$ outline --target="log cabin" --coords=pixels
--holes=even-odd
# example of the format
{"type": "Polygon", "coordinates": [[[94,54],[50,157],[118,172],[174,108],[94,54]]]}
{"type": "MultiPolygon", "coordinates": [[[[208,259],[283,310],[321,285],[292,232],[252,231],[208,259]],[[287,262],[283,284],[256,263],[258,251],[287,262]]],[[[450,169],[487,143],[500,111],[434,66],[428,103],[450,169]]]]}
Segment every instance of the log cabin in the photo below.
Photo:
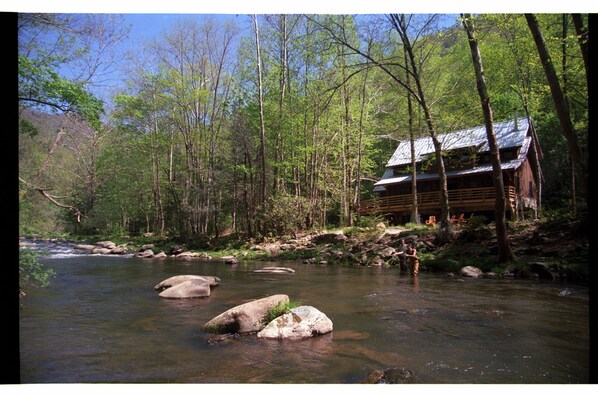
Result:
{"type": "MultiPolygon", "coordinates": [[[[450,214],[456,218],[466,219],[473,215],[485,217],[490,220],[494,220],[495,194],[492,178],[492,168],[485,126],[476,127],[437,135],[438,139],[441,143],[446,172],[450,214]]],[[[542,177],[539,163],[542,155],[533,126],[527,118],[515,118],[508,121],[493,124],[499,148],[506,202],[507,218],[516,219],[531,211],[536,216],[539,199],[539,178],[542,177]]],[[[376,198],[360,202],[359,211],[361,215],[385,215],[392,224],[404,224],[409,221],[413,206],[411,145],[409,141],[401,141],[388,162],[382,178],[373,185],[376,198]]],[[[440,183],[434,147],[430,136],[414,140],[415,153],[417,202],[421,223],[440,218],[440,183]]]]}

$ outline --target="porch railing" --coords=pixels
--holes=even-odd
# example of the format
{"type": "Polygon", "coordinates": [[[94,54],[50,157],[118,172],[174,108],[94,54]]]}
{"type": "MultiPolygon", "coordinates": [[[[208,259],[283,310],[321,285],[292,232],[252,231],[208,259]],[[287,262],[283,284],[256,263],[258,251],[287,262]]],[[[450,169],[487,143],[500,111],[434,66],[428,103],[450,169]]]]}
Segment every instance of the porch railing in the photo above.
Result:
{"type": "MultiPolygon", "coordinates": [[[[411,193],[410,194],[394,195],[361,201],[359,209],[360,214],[367,214],[388,213],[404,211],[409,211],[413,205],[411,193]]],[[[485,187],[481,188],[474,188],[454,190],[448,190],[449,206],[458,206],[462,207],[466,205],[478,206],[481,205],[494,205],[495,197],[494,187],[485,187]]],[[[418,209],[436,209],[440,210],[440,192],[424,192],[417,194],[418,209]]],[[[505,197],[512,207],[515,205],[516,195],[515,187],[508,185],[505,189],[505,197]]]]}

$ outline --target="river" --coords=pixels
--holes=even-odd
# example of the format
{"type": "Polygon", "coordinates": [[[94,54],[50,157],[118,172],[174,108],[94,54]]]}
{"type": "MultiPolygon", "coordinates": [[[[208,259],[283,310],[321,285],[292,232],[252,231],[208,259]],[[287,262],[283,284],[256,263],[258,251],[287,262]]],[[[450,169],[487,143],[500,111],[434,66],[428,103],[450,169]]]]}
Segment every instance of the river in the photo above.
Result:
{"type": "Polygon", "coordinates": [[[242,261],[234,266],[215,261],[160,259],[141,259],[128,256],[101,256],[73,250],[70,244],[38,245],[47,252],[40,261],[57,273],[48,287],[28,290],[20,309],[20,371],[22,384],[82,383],[307,384],[355,384],[366,378],[373,370],[399,367],[411,370],[416,384],[587,384],[590,380],[589,290],[587,285],[534,280],[451,278],[442,275],[423,272],[415,279],[395,268],[332,266],[286,262],[242,261]],[[251,334],[213,343],[214,335],[205,333],[202,328],[205,323],[227,309],[250,300],[281,293],[302,304],[315,306],[332,320],[334,329],[331,333],[302,341],[262,340],[251,334]],[[208,298],[176,300],[160,298],[153,286],[170,276],[183,274],[212,275],[222,280],[208,298]],[[273,265],[291,267],[297,271],[291,274],[253,273],[254,269],[273,265]]]}

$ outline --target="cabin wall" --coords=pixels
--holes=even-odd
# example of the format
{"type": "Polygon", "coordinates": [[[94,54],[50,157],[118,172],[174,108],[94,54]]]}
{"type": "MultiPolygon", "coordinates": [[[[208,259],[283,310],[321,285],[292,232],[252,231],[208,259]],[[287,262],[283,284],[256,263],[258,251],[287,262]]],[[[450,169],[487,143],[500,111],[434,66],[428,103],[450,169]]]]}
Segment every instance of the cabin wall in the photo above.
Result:
{"type": "Polygon", "coordinates": [[[516,185],[517,191],[519,211],[522,212],[528,209],[537,210],[538,190],[536,180],[528,159],[526,159],[522,165],[517,171],[516,185]]]}

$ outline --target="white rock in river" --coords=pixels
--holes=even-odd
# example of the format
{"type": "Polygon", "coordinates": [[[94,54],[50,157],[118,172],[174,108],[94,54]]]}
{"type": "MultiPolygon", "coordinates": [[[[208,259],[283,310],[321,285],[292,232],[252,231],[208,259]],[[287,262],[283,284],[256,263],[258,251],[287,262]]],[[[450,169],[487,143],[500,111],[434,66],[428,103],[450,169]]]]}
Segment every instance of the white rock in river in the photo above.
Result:
{"type": "Polygon", "coordinates": [[[270,322],[268,325],[257,334],[257,338],[284,339],[299,339],[312,337],[318,335],[327,333],[333,331],[333,323],[326,315],[317,309],[311,306],[300,306],[290,310],[290,312],[279,317],[270,322]]]}

